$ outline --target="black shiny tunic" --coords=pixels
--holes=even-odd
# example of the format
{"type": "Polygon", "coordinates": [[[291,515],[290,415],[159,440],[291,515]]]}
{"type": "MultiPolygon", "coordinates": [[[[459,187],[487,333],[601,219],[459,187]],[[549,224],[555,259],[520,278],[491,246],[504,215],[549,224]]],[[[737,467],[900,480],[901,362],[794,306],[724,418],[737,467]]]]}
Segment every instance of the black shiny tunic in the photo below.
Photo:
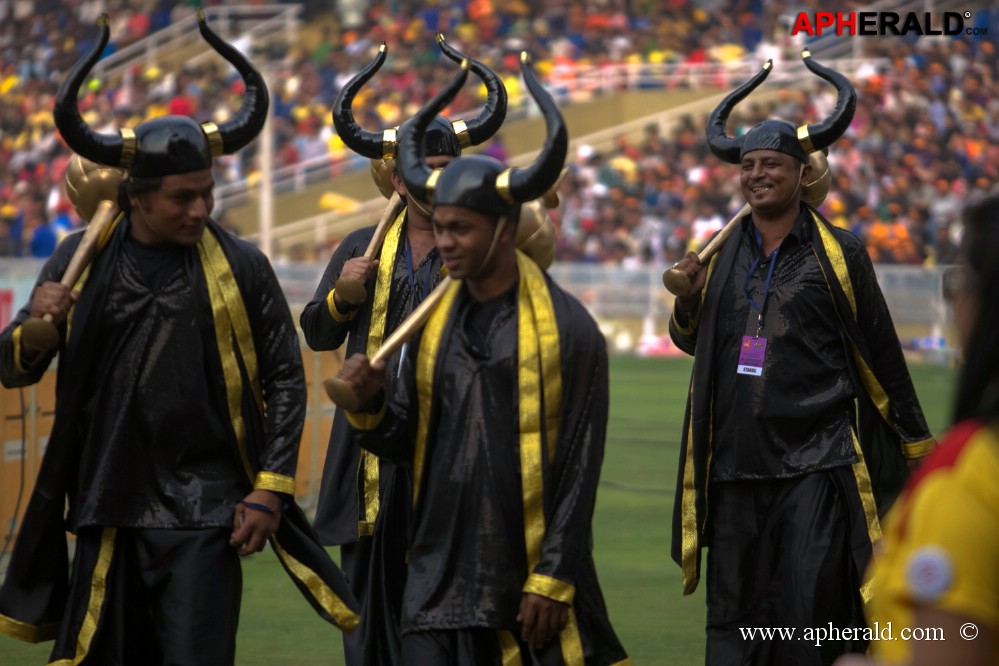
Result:
{"type": "Polygon", "coordinates": [[[80,414],[78,426],[86,445],[77,477],[78,499],[71,521],[75,528],[90,525],[160,528],[230,527],[233,507],[246,494],[230,426],[226,420],[227,408],[216,385],[205,373],[216,353],[213,318],[199,278],[200,262],[195,248],[144,246],[126,236],[120,256],[112,270],[111,286],[102,315],[97,321],[95,335],[108,343],[97,348],[99,371],[80,414]]]}
{"type": "Polygon", "coordinates": [[[445,341],[439,360],[446,368],[433,388],[445,395],[463,398],[450,400],[434,434],[434,446],[428,450],[424,475],[433,481],[424,484],[409,551],[409,576],[422,584],[408,585],[404,603],[404,617],[411,628],[512,627],[520,604],[520,590],[527,576],[519,450],[515,428],[505,427],[494,416],[517,414],[517,306],[515,289],[481,305],[469,299],[458,304],[456,334],[445,341]]]}
{"type": "Polygon", "coordinates": [[[806,217],[800,216],[772,259],[763,255],[750,223],[743,228],[732,268],[719,295],[717,333],[715,337],[713,453],[712,480],[741,480],[786,478],[856,462],[851,425],[854,421],[854,392],[842,337],[835,317],[829,317],[835,308],[812,246],[812,233],[806,217]],[[762,376],[737,374],[743,336],[757,336],[767,339],[762,376]],[[760,330],[758,304],[764,306],[763,326],[760,330]],[[772,276],[764,296],[768,273],[772,276]]]}
{"type": "MultiPolygon", "coordinates": [[[[443,330],[434,366],[426,448],[410,528],[407,576],[402,608],[402,633],[487,627],[519,632],[516,617],[527,577],[539,575],[575,587],[574,607],[587,664],[613,664],[627,658],[609,623],[592,558],[591,522],[602,460],[608,404],[606,343],[584,308],[547,278],[559,336],[562,395],[555,457],[545,460],[530,480],[522,468],[518,419],[518,308],[515,290],[479,304],[461,286],[443,330]],[[526,550],[523,484],[542,483],[544,529],[538,563],[529,571],[526,550]]],[[[353,431],[355,442],[385,458],[413,465],[419,408],[413,354],[403,360],[400,379],[376,428],[353,431]]]]}

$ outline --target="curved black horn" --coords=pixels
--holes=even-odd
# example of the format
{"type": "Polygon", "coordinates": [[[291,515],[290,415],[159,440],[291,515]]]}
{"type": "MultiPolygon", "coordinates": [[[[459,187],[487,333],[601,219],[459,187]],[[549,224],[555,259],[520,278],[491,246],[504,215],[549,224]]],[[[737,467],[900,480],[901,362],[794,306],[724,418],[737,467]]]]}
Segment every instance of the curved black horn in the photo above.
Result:
{"type": "Polygon", "coordinates": [[[423,144],[423,136],[429,124],[454,98],[467,79],[469,71],[469,61],[463,60],[458,74],[427,103],[411,120],[400,128],[399,142],[396,159],[397,168],[409,195],[422,202],[432,202],[435,176],[436,171],[431,169],[425,162],[425,148],[423,144]]]}
{"type": "MultiPolygon", "coordinates": [[[[438,33],[437,40],[441,51],[449,58],[458,63],[467,60],[471,71],[481,79],[487,88],[487,99],[478,117],[464,123],[467,134],[468,145],[479,145],[495,135],[505,120],[508,103],[507,92],[503,83],[499,76],[480,61],[466,57],[447,43],[443,34],[438,33]]],[[[459,132],[459,139],[465,147],[464,137],[459,132]]]]}
{"type": "Polygon", "coordinates": [[[530,166],[523,168],[515,168],[509,171],[509,197],[503,194],[502,173],[497,183],[497,190],[512,203],[524,203],[539,197],[546,193],[558,179],[563,168],[568,150],[568,135],[564,120],[553,98],[538,80],[531,66],[531,60],[528,52],[521,52],[521,69],[525,84],[544,115],[546,126],[546,140],[537,159],[530,166]]]}
{"type": "Polygon", "coordinates": [[[266,121],[269,104],[269,96],[263,77],[242,53],[222,39],[208,27],[203,11],[198,9],[197,18],[201,34],[213,49],[233,66],[239,73],[245,84],[244,100],[242,106],[232,117],[217,128],[222,140],[222,154],[234,153],[252,141],[262,130],[266,121]]]}
{"type": "Polygon", "coordinates": [[[356,121],[351,110],[353,100],[361,89],[381,67],[386,59],[387,47],[383,41],[374,60],[342,87],[334,100],[332,118],[335,129],[343,142],[356,153],[371,159],[380,159],[384,157],[383,144],[383,134],[364,130],[356,121]]]}
{"type": "Polygon", "coordinates": [[[60,86],[56,96],[53,112],[54,123],[70,149],[81,156],[98,163],[114,167],[120,166],[124,142],[120,134],[102,134],[94,131],[80,115],[77,99],[79,88],[104,51],[109,39],[108,14],[102,14],[98,21],[101,33],[94,46],[71,70],[60,86]]]}
{"type": "Polygon", "coordinates": [[[763,82],[772,70],[772,60],[768,60],[760,71],[749,80],[725,97],[718,106],[714,109],[709,117],[706,130],[708,143],[711,150],[719,159],[734,164],[739,164],[742,139],[729,136],[725,128],[729,115],[735,106],[763,82]]]}
{"type": "Polygon", "coordinates": [[[802,58],[807,68],[813,73],[836,86],[838,93],[836,106],[829,118],[818,123],[808,125],[805,138],[799,130],[799,138],[807,152],[811,152],[827,148],[845,133],[851,122],[855,112],[857,100],[857,94],[855,88],[846,77],[832,69],[813,61],[809,50],[802,52],[802,58]],[[806,144],[810,140],[811,145],[806,144]]]}

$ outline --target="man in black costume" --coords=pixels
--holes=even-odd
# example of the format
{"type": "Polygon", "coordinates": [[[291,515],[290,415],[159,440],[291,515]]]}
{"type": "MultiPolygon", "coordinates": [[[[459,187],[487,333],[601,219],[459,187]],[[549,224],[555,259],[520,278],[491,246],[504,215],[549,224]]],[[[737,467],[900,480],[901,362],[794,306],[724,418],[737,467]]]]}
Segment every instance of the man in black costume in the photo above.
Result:
{"type": "MultiPolygon", "coordinates": [[[[395,168],[395,128],[379,134],[362,129],[356,122],[350,109],[354,97],[383,64],[387,50],[383,44],[374,60],[342,88],[334,104],[333,121],[346,146],[372,160],[374,178],[385,194],[397,193],[405,205],[396,210],[381,247],[369,258],[365,252],[377,228],[371,225],[349,234],[334,252],[312,300],[302,311],[300,321],[308,346],[317,351],[338,349],[346,342],[346,355],[361,353],[372,356],[384,340],[441,280],[441,261],[435,247],[429,205],[410,197],[395,168]],[[365,285],[366,298],[360,303],[352,303],[336,290],[346,277],[365,285]]],[[[337,410],[330,435],[314,527],[325,545],[341,545],[341,565],[362,608],[363,621],[357,631],[344,638],[346,665],[399,663],[398,609],[405,573],[405,519],[411,487],[408,471],[349,444],[347,419],[342,410],[337,410]]],[[[451,122],[438,115],[423,136],[427,162],[432,168],[442,167],[460,154],[463,145],[478,145],[491,137],[502,124],[506,111],[506,90],[496,74],[474,59],[469,65],[486,86],[489,95],[483,110],[475,120],[451,122]]],[[[445,55],[459,63],[464,57],[438,36],[438,42],[445,55]]]]}
{"type": "Polygon", "coordinates": [[[436,245],[453,280],[403,362],[390,401],[382,390],[385,367],[359,354],[348,358],[339,376],[356,389],[364,409],[349,414],[356,442],[379,455],[412,467],[413,513],[409,530],[407,580],[402,604],[403,664],[440,666],[521,663],[605,665],[628,662],[609,622],[593,564],[591,522],[603,451],[608,405],[607,359],[604,340],[581,304],[559,288],[533,261],[514,247],[520,205],[544,195],[556,182],[568,148],[564,122],[553,100],[538,82],[525,55],[521,69],[528,88],[545,115],[549,138],[533,166],[510,170],[490,156],[460,156],[441,171],[430,171],[421,152],[421,138],[433,116],[450,101],[468,73],[464,70],[401,131],[398,168],[409,193],[432,204],[436,245]]]}
{"type": "Polygon", "coordinates": [[[797,128],[784,120],[762,121],[739,139],[726,135],[725,124],[731,109],[768,76],[770,65],[727,97],[711,115],[706,132],[711,149],[721,159],[741,166],[740,185],[751,209],[716,255],[703,266],[691,252],[676,266],[691,278],[692,295],[677,299],[669,331],[676,345],[695,357],[685,417],[673,520],[673,557],[683,570],[685,595],[694,591],[700,575],[700,548],[708,546],[706,664],[830,664],[839,653],[864,650],[864,641],[830,639],[817,646],[815,641],[744,638],[740,628],[796,627],[800,638],[804,629],[831,626],[842,632],[864,627],[862,600],[868,592],[860,577],[880,532],[879,519],[905,481],[909,462],[926,454],[935,444],[926,426],[885,301],[862,241],[830,224],[800,197],[811,176],[808,152],[827,148],[849,127],[857,96],[847,78],[814,62],[807,50],[802,56],[808,69],[838,87],[838,104],[829,120],[797,128]]]}
{"type": "Polygon", "coordinates": [[[93,161],[128,171],[118,193],[122,213],[110,228],[93,263],[72,289],[59,283],[81,238],[71,235],[44,266],[30,301],[0,337],[0,376],[7,387],[36,383],[59,353],[56,417],[49,444],[0,597],[0,630],[28,641],[57,639],[51,657],[56,663],[232,665],[242,586],[240,557],[262,550],[268,540],[294,582],[323,618],[349,632],[360,621],[347,582],[322,547],[294,499],[297,455],[304,418],[305,388],[297,334],[284,297],[265,255],[224,231],[209,218],[213,203],[212,156],[235,152],[253,140],[265,123],[268,98],[262,77],[242,55],[212,32],[199,12],[199,28],[206,41],[238,70],[247,86],[242,108],[221,126],[178,116],[159,117],[116,135],[102,135],[89,128],[77,109],[77,91],[109,41],[106,15],[101,21],[102,37],[70,73],[59,92],[53,116],[69,147],[93,161]],[[48,315],[58,330],[58,344],[48,350],[27,324],[48,315]],[[67,581],[66,525],[77,535],[71,580],[67,581]]]}

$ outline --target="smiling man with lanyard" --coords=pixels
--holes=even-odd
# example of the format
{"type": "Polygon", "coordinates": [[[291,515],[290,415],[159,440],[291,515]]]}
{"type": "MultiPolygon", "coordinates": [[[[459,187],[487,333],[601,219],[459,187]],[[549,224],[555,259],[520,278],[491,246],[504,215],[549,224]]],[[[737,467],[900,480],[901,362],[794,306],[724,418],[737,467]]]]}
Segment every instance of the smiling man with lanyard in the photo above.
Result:
{"type": "Polygon", "coordinates": [[[890,504],[907,475],[906,459],[918,459],[934,447],[915,394],[895,330],[863,241],[831,225],[801,197],[811,175],[808,153],[828,147],[848,129],[857,97],[847,78],[812,61],[807,51],[802,56],[809,70],[838,87],[838,103],[829,120],[799,127],[782,120],[764,120],[739,138],[729,137],[724,128],[731,109],[768,76],[770,65],[723,100],[710,117],[706,135],[716,157],[741,166],[740,186],[752,209],[716,255],[703,265],[692,252],[676,266],[690,277],[694,292],[676,302],[669,330],[675,343],[695,358],[686,410],[673,521],[673,557],[683,569],[685,595],[694,591],[699,580],[701,548],[708,546],[706,664],[824,664],[843,652],[864,650],[864,643],[833,639],[825,642],[744,637],[740,629],[778,627],[834,627],[844,631],[863,627],[861,577],[874,541],[880,537],[879,515],[890,504]]]}

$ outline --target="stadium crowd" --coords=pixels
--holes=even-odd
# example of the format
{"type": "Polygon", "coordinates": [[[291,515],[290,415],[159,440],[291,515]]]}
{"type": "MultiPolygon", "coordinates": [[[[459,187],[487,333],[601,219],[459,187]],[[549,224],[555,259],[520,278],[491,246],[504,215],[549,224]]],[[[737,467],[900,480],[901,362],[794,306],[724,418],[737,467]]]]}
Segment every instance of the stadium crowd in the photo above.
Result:
{"type": "MultiPolygon", "coordinates": [[[[789,37],[788,20],[799,8],[786,1],[741,0],[734,7],[712,0],[604,0],[600,2],[441,0],[437,2],[368,2],[338,16],[322,10],[323,3],[305,3],[317,39],[268,46],[276,138],[275,168],[326,157],[351,157],[330,126],[330,106],[339,87],[354,74],[381,40],[390,45],[387,64],[355,100],[355,115],[365,128],[390,127],[411,115],[449,77],[450,68],[434,66],[441,57],[431,36],[440,31],[465,52],[500,71],[513,99],[521,96],[516,55],[525,48],[534,53],[542,74],[619,64],[726,62],[739,59],[796,58],[801,44],[789,37]]],[[[874,65],[856,73],[861,102],[853,125],[829,156],[836,181],[822,211],[866,240],[874,261],[899,263],[948,262],[955,257],[960,204],[999,180],[999,104],[995,34],[981,38],[864,41],[865,55],[874,65]]],[[[95,36],[94,23],[102,10],[111,13],[112,50],[117,50],[191,12],[193,3],[174,0],[85,0],[0,1],[0,255],[47,256],[61,237],[79,223],[60,188],[69,154],[52,127],[51,104],[58,82],[95,36]]],[[[582,146],[563,188],[563,206],[553,214],[561,228],[559,259],[632,265],[673,261],[701,241],[739,207],[729,169],[708,154],[701,117],[686,117],[669,127],[649,126],[641,137],[618,136],[610,150],[582,146]]],[[[216,63],[174,71],[140,65],[120,80],[92,79],[79,106],[93,126],[107,130],[170,113],[215,120],[241,92],[238,75],[216,63]]],[[[783,91],[771,104],[751,103],[736,109],[730,128],[747,127],[772,114],[805,120],[816,117],[834,98],[820,83],[813,96],[783,91]]],[[[219,162],[217,183],[257,177],[253,148],[219,162]]],[[[451,105],[454,113],[477,107],[482,101],[471,86],[451,105]]]]}

